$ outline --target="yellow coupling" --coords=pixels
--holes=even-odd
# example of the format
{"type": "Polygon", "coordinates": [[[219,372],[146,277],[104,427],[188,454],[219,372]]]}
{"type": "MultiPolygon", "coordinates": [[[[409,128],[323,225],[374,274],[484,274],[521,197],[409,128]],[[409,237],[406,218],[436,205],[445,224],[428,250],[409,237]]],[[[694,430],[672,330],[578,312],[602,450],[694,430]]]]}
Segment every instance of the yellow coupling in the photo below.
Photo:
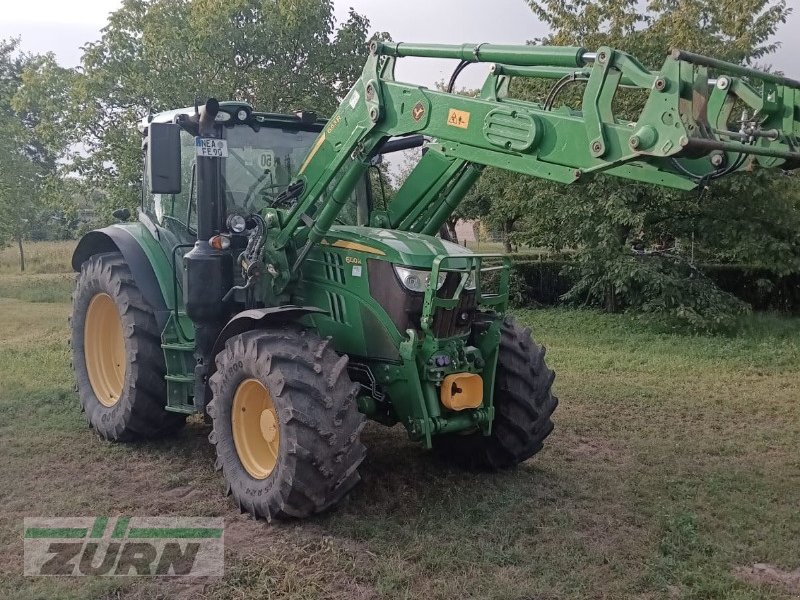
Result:
{"type": "Polygon", "coordinates": [[[440,395],[441,403],[447,408],[451,410],[457,411],[479,407],[482,403],[483,389],[483,383],[482,379],[479,375],[470,373],[449,374],[445,377],[441,386],[440,395]]]}

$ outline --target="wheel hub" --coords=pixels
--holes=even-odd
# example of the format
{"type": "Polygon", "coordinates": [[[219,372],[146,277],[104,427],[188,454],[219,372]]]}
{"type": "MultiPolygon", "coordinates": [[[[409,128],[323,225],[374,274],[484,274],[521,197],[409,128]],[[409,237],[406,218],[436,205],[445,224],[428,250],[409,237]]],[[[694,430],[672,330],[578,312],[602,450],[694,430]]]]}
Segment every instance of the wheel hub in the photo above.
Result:
{"type": "Polygon", "coordinates": [[[260,381],[250,377],[239,384],[234,395],[232,410],[232,431],[234,443],[240,462],[250,476],[256,479],[266,479],[274,469],[277,462],[280,440],[280,429],[276,409],[270,393],[260,381]]]}
{"type": "Polygon", "coordinates": [[[92,298],[87,309],[84,330],[84,357],[90,384],[99,402],[106,407],[115,406],[123,392],[126,370],[126,353],[121,318],[115,302],[108,293],[99,293],[92,298]]]}
{"type": "Polygon", "coordinates": [[[271,443],[275,441],[278,435],[277,424],[273,413],[269,410],[265,410],[261,412],[260,420],[261,434],[268,443],[271,443]]]}

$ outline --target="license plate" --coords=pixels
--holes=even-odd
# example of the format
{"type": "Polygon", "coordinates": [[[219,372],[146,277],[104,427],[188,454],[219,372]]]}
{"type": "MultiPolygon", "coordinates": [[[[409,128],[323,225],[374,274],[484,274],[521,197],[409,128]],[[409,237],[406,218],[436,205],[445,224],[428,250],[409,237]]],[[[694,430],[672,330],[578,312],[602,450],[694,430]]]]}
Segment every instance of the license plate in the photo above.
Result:
{"type": "Polygon", "coordinates": [[[203,138],[197,137],[195,140],[196,152],[197,156],[201,157],[228,158],[228,148],[226,140],[211,138],[203,138]]]}

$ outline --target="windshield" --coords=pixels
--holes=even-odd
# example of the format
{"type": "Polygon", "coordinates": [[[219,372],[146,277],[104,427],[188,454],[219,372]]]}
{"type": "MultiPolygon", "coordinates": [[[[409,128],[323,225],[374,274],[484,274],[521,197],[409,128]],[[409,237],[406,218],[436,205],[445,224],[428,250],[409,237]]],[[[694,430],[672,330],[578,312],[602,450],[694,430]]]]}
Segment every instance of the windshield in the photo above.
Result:
{"type": "MultiPolygon", "coordinates": [[[[223,172],[223,182],[228,212],[235,210],[253,213],[273,205],[275,201],[297,175],[299,170],[319,133],[314,131],[261,126],[256,132],[251,126],[224,127],[229,155],[224,161],[223,172]]],[[[356,225],[358,200],[363,200],[362,205],[366,204],[366,186],[363,180],[357,187],[337,219],[338,224],[356,225]]],[[[333,189],[340,177],[336,177],[328,188],[333,189]]]]}
{"type": "MultiPolygon", "coordinates": [[[[247,124],[221,128],[228,145],[228,158],[222,158],[219,164],[222,184],[227,213],[252,214],[274,205],[275,201],[297,175],[300,167],[317,137],[317,132],[286,128],[261,126],[257,132],[247,124]]],[[[197,192],[196,169],[197,153],[194,136],[186,130],[181,132],[181,191],[173,195],[143,195],[143,209],[160,225],[167,228],[183,241],[194,238],[197,226],[197,192]]],[[[336,220],[338,224],[350,225],[365,224],[368,219],[369,204],[365,179],[358,184],[336,220]]],[[[331,184],[331,190],[342,175],[338,175],[331,184]]]]}
{"type": "Polygon", "coordinates": [[[295,176],[318,134],[313,131],[261,127],[258,131],[248,126],[237,126],[224,129],[228,143],[229,157],[224,161],[223,174],[228,209],[236,207],[249,212],[256,212],[272,204],[281,192],[285,191],[291,181],[295,176]]]}

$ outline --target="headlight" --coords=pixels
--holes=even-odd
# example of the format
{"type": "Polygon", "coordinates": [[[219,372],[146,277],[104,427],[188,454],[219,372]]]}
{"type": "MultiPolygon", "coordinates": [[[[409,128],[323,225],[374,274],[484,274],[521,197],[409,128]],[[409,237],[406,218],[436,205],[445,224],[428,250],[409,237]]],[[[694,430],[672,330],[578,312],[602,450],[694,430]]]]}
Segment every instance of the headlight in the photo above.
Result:
{"type": "MultiPolygon", "coordinates": [[[[394,269],[404,287],[410,291],[419,292],[425,292],[429,284],[431,272],[426,270],[414,269],[394,265],[394,269]]],[[[439,272],[436,290],[439,290],[444,284],[446,277],[446,273],[439,272]]]]}
{"type": "Polygon", "coordinates": [[[237,214],[231,214],[227,220],[227,224],[229,231],[236,233],[241,233],[245,231],[246,227],[246,220],[244,216],[237,214]]]}

